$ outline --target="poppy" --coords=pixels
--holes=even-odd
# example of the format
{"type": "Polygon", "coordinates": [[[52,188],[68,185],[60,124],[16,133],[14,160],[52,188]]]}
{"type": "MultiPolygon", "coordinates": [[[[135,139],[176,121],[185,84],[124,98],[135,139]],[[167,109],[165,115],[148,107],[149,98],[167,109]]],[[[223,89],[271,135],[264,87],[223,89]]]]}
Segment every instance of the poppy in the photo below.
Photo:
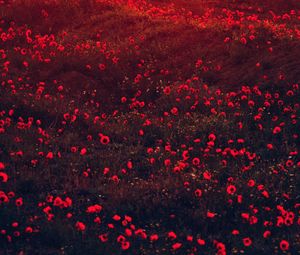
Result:
{"type": "Polygon", "coordinates": [[[122,218],[118,215],[114,215],[112,218],[114,219],[112,220],[118,221],[122,218]]]}
{"type": "Polygon", "coordinates": [[[15,193],[12,191],[11,191],[7,193],[8,198],[12,198],[15,197],[15,193]]]}
{"type": "Polygon", "coordinates": [[[80,152],[80,155],[85,155],[87,153],[87,149],[86,148],[82,148],[80,152]]]}
{"type": "Polygon", "coordinates": [[[277,134],[281,132],[281,128],[277,126],[273,129],[273,134],[277,134]]]}
{"type": "Polygon", "coordinates": [[[132,237],[132,230],[128,228],[126,228],[125,231],[125,235],[130,237],[131,235],[132,237]]]}
{"type": "Polygon", "coordinates": [[[48,152],[48,154],[46,156],[47,159],[53,159],[54,155],[53,157],[53,152],[48,152]]]}
{"type": "Polygon", "coordinates": [[[177,107],[173,107],[171,110],[171,113],[174,115],[178,115],[178,108],[177,107]]]}
{"type": "Polygon", "coordinates": [[[15,237],[19,237],[20,236],[20,232],[18,231],[14,231],[14,233],[13,233],[15,237]]]}
{"type": "Polygon", "coordinates": [[[240,233],[239,230],[233,230],[232,233],[234,235],[238,235],[240,233]]]}
{"type": "Polygon", "coordinates": [[[12,227],[17,228],[19,225],[19,223],[17,222],[13,222],[12,225],[12,227]]]}
{"type": "Polygon", "coordinates": [[[254,187],[255,185],[255,181],[252,179],[250,179],[247,184],[249,187],[254,187]]]}
{"type": "Polygon", "coordinates": [[[171,239],[176,239],[177,237],[178,236],[174,233],[176,232],[171,231],[168,233],[168,237],[171,239]]]}
{"type": "Polygon", "coordinates": [[[153,241],[151,242],[156,241],[159,239],[157,238],[159,238],[157,234],[152,234],[150,237],[150,241],[153,241]]]}
{"type": "Polygon", "coordinates": [[[53,202],[53,205],[56,206],[61,206],[63,202],[63,201],[60,197],[56,197],[53,202]]]}
{"type": "Polygon", "coordinates": [[[236,191],[236,187],[233,185],[229,185],[227,188],[227,193],[231,195],[233,195],[236,191]]]}
{"type": "Polygon", "coordinates": [[[201,239],[197,239],[197,243],[201,246],[205,245],[205,240],[201,239]]]}
{"type": "Polygon", "coordinates": [[[216,213],[210,212],[208,210],[207,215],[207,217],[210,218],[214,218],[216,215],[216,213]]]}
{"type": "Polygon", "coordinates": [[[195,158],[194,157],[192,161],[193,165],[198,166],[200,163],[200,159],[196,157],[195,158]]]}
{"type": "Polygon", "coordinates": [[[252,244],[252,240],[248,237],[243,239],[243,244],[247,247],[251,245],[252,244]]]}
{"type": "Polygon", "coordinates": [[[267,230],[263,233],[263,237],[266,238],[270,237],[271,233],[269,230],[267,230]]]}
{"type": "Polygon", "coordinates": [[[193,236],[189,235],[188,235],[186,239],[188,240],[186,241],[192,242],[193,240],[193,236]]]}
{"type": "Polygon", "coordinates": [[[23,199],[21,198],[16,199],[16,203],[15,201],[17,207],[19,207],[23,205],[23,199]]]}
{"type": "Polygon", "coordinates": [[[200,189],[196,189],[195,192],[195,196],[197,197],[201,197],[202,195],[202,191],[200,189]]]}
{"type": "Polygon", "coordinates": [[[106,68],[105,64],[102,63],[98,65],[98,68],[102,71],[104,71],[106,68]]]}
{"type": "Polygon", "coordinates": [[[102,210],[102,206],[97,204],[90,206],[86,209],[87,214],[88,213],[98,213],[102,210]]]}
{"type": "Polygon", "coordinates": [[[283,251],[285,251],[289,249],[289,242],[285,240],[282,240],[280,243],[280,249],[283,251]]]}
{"type": "Polygon", "coordinates": [[[212,133],[210,135],[209,133],[208,139],[211,141],[215,141],[216,139],[216,135],[212,133]]]}
{"type": "Polygon", "coordinates": [[[119,235],[117,238],[117,242],[119,243],[127,241],[126,240],[126,239],[123,235],[119,235]]]}
{"type": "Polygon", "coordinates": [[[104,135],[103,134],[100,138],[100,142],[104,145],[107,145],[110,141],[109,137],[104,135]]]}
{"type": "Polygon", "coordinates": [[[172,247],[175,251],[176,250],[182,247],[182,244],[180,243],[176,243],[172,245],[172,247]]]}
{"type": "Polygon", "coordinates": [[[97,237],[99,238],[101,242],[107,242],[108,240],[108,235],[106,234],[102,234],[97,237]]]}
{"type": "Polygon", "coordinates": [[[77,221],[75,225],[75,226],[77,230],[82,232],[83,231],[87,228],[86,227],[84,223],[79,221],[77,221]]]}
{"type": "Polygon", "coordinates": [[[169,95],[171,93],[171,89],[168,85],[167,87],[165,87],[163,91],[165,95],[169,95]]]}
{"type": "Polygon", "coordinates": [[[132,222],[132,217],[125,215],[124,217],[126,221],[131,222],[132,222]]]}
{"type": "Polygon", "coordinates": [[[2,182],[7,182],[8,180],[8,175],[6,173],[2,172],[0,172],[0,178],[2,178],[2,182]]]}
{"type": "Polygon", "coordinates": [[[294,163],[293,162],[292,160],[287,160],[286,163],[287,168],[288,167],[292,167],[294,163]]]}
{"type": "Polygon", "coordinates": [[[28,227],[30,226],[26,227],[25,232],[28,233],[32,233],[33,231],[32,227],[28,227]]]}
{"type": "Polygon", "coordinates": [[[122,250],[128,250],[130,247],[130,243],[127,241],[125,241],[121,243],[121,246],[122,250]]]}
{"type": "Polygon", "coordinates": [[[204,179],[209,180],[211,179],[211,174],[207,171],[206,170],[203,174],[204,179]]]}
{"type": "Polygon", "coordinates": [[[127,163],[127,167],[128,169],[132,169],[133,168],[133,164],[132,161],[128,161],[127,163]]]}

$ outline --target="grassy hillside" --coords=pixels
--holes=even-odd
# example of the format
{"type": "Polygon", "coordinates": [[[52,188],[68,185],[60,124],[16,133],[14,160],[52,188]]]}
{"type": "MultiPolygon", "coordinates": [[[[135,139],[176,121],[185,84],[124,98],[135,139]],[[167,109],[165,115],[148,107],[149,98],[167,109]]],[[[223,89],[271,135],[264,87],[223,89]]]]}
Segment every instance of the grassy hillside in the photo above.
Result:
{"type": "Polygon", "coordinates": [[[53,1],[16,0],[0,2],[0,67],[0,254],[196,254],[295,254],[300,250],[298,230],[299,226],[299,143],[300,13],[297,1],[116,1],[53,1]]]}

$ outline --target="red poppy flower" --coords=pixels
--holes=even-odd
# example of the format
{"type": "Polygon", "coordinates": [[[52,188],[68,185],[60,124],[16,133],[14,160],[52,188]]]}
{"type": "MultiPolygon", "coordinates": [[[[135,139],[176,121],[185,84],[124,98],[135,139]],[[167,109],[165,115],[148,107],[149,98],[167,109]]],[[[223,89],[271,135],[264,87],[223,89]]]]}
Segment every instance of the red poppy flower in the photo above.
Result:
{"type": "Polygon", "coordinates": [[[210,135],[209,133],[208,139],[211,141],[215,141],[216,139],[216,135],[212,133],[210,135]]]}
{"type": "Polygon", "coordinates": [[[63,200],[59,197],[56,197],[54,200],[53,205],[56,206],[61,206],[63,204],[63,200]]]}
{"type": "Polygon", "coordinates": [[[19,225],[19,223],[17,222],[13,222],[12,225],[12,227],[17,228],[19,225]]]}
{"type": "Polygon", "coordinates": [[[178,115],[178,108],[177,107],[173,107],[171,110],[171,113],[174,115],[178,115]]]}
{"type": "Polygon", "coordinates": [[[206,170],[203,174],[204,179],[209,180],[211,179],[211,174],[207,171],[206,170]]]}
{"type": "Polygon", "coordinates": [[[133,168],[133,164],[132,161],[128,161],[127,163],[127,167],[128,169],[132,169],[133,168]]]}
{"type": "Polygon", "coordinates": [[[110,178],[116,183],[118,183],[120,180],[118,176],[116,175],[115,175],[110,178]]]}
{"type": "Polygon", "coordinates": [[[132,217],[125,215],[124,217],[127,222],[132,222],[132,217]]]}
{"type": "Polygon", "coordinates": [[[75,225],[76,229],[79,231],[84,231],[86,228],[85,224],[79,221],[77,221],[75,225]]]}
{"type": "Polygon", "coordinates": [[[180,243],[176,243],[172,245],[172,248],[175,250],[179,249],[180,247],[181,249],[182,244],[180,243]]]}
{"type": "Polygon", "coordinates": [[[243,197],[242,195],[238,195],[237,198],[238,203],[242,203],[243,197]]]}
{"type": "Polygon", "coordinates": [[[172,231],[171,230],[168,234],[168,237],[171,239],[176,239],[177,237],[176,233],[172,231]]]}
{"type": "Polygon", "coordinates": [[[108,235],[106,234],[102,234],[97,237],[99,238],[101,242],[107,242],[108,240],[108,235]]]}
{"type": "Polygon", "coordinates": [[[201,197],[202,196],[202,192],[201,189],[196,189],[195,192],[195,196],[197,197],[201,197]]]}
{"type": "Polygon", "coordinates": [[[89,206],[86,211],[88,213],[98,213],[102,210],[102,206],[98,204],[94,204],[96,205],[89,206]]]}
{"type": "Polygon", "coordinates": [[[163,91],[165,95],[169,95],[171,93],[171,89],[170,86],[166,86],[168,87],[165,87],[163,91]]]}
{"type": "Polygon", "coordinates": [[[87,149],[86,148],[82,148],[80,152],[80,155],[85,155],[87,153],[87,149]]]}
{"type": "Polygon", "coordinates": [[[103,134],[100,138],[100,142],[104,145],[107,145],[110,141],[109,137],[104,135],[103,134]]]}
{"type": "Polygon", "coordinates": [[[2,178],[2,182],[7,182],[8,180],[8,175],[6,173],[2,172],[0,172],[0,178],[2,178]]]}
{"type": "Polygon", "coordinates": [[[121,243],[121,246],[122,250],[126,250],[130,248],[130,243],[127,241],[125,241],[121,243]]]}
{"type": "Polygon", "coordinates": [[[16,206],[18,206],[18,207],[23,205],[23,199],[22,198],[18,198],[18,200],[17,198],[15,204],[16,202],[16,206]]]}
{"type": "Polygon", "coordinates": [[[170,166],[171,162],[171,160],[169,159],[165,159],[164,161],[164,165],[167,167],[168,166],[170,166]]]}
{"type": "Polygon", "coordinates": [[[192,242],[193,240],[193,236],[189,235],[188,235],[186,239],[188,240],[186,241],[192,242]]]}
{"type": "Polygon", "coordinates": [[[287,160],[286,162],[286,166],[289,167],[293,166],[293,164],[294,164],[292,160],[287,160]]]}
{"type": "MultiPolygon", "coordinates": [[[[135,236],[136,235],[142,238],[142,239],[146,239],[147,237],[147,233],[146,235],[145,230],[141,229],[137,229],[135,232],[135,236]]],[[[131,225],[131,227],[133,226],[135,225],[131,225]]]]}
{"type": "Polygon", "coordinates": [[[268,191],[264,190],[263,189],[262,194],[265,198],[269,198],[269,194],[268,191]]]}
{"type": "Polygon", "coordinates": [[[205,245],[205,240],[201,239],[197,239],[197,243],[201,246],[205,245]]]}
{"type": "Polygon", "coordinates": [[[270,237],[271,233],[269,230],[267,230],[263,233],[263,237],[266,238],[270,237]]]}
{"type": "Polygon", "coordinates": [[[74,146],[71,147],[71,152],[73,153],[77,152],[77,148],[74,146]]]}
{"type": "MultiPolygon", "coordinates": [[[[225,244],[221,243],[223,242],[214,241],[215,245],[216,243],[216,247],[219,253],[219,251],[226,251],[226,247],[225,244]]],[[[225,253],[226,255],[226,252],[225,253]]]]}
{"type": "Polygon", "coordinates": [[[98,67],[101,71],[105,70],[106,67],[105,64],[102,63],[98,65],[98,67]]]}
{"type": "Polygon", "coordinates": [[[114,215],[112,218],[114,219],[112,220],[118,221],[122,218],[118,215],[114,215]]]}
{"type": "Polygon", "coordinates": [[[150,237],[150,241],[153,241],[151,242],[156,241],[159,239],[157,238],[159,238],[157,234],[152,234],[150,237]]]}
{"type": "Polygon", "coordinates": [[[126,228],[125,231],[125,235],[130,237],[131,235],[132,237],[132,230],[128,228],[126,228]]]}
{"type": "Polygon", "coordinates": [[[285,251],[289,249],[289,242],[285,240],[282,240],[280,243],[280,249],[283,251],[285,251]]]}
{"type": "Polygon", "coordinates": [[[207,217],[210,218],[214,218],[216,215],[216,213],[210,212],[208,210],[207,215],[207,217]]]}
{"type": "Polygon", "coordinates": [[[232,233],[234,235],[238,235],[240,233],[239,230],[233,230],[232,233]]]}
{"type": "Polygon", "coordinates": [[[246,43],[247,45],[247,39],[244,37],[243,36],[240,40],[241,43],[245,45],[246,43]]]}
{"type": "Polygon", "coordinates": [[[12,198],[15,197],[15,193],[12,191],[11,191],[7,193],[8,198],[12,198]]]}
{"type": "Polygon", "coordinates": [[[243,244],[247,247],[251,245],[252,244],[252,240],[248,237],[243,239],[243,244]]]}
{"type": "Polygon", "coordinates": [[[277,134],[281,132],[281,128],[277,126],[273,129],[273,134],[277,134]]]}
{"type": "Polygon", "coordinates": [[[25,232],[28,233],[32,233],[33,231],[32,227],[26,227],[25,232]]]}
{"type": "Polygon", "coordinates": [[[53,152],[48,152],[48,154],[46,156],[47,159],[53,159],[53,152]]]}
{"type": "Polygon", "coordinates": [[[194,157],[192,161],[193,165],[198,166],[200,163],[200,159],[197,157],[195,157],[195,159],[194,157]]]}
{"type": "Polygon", "coordinates": [[[233,185],[229,185],[227,188],[227,193],[231,195],[233,195],[236,191],[236,187],[233,185]]]}
{"type": "Polygon", "coordinates": [[[117,238],[117,242],[119,243],[127,241],[126,240],[126,239],[123,235],[119,235],[117,238]]]}
{"type": "Polygon", "coordinates": [[[19,237],[20,236],[20,232],[18,231],[14,231],[13,233],[15,237],[19,237]]]}
{"type": "Polygon", "coordinates": [[[255,181],[252,179],[248,181],[247,185],[250,187],[254,187],[255,185],[255,181]]]}

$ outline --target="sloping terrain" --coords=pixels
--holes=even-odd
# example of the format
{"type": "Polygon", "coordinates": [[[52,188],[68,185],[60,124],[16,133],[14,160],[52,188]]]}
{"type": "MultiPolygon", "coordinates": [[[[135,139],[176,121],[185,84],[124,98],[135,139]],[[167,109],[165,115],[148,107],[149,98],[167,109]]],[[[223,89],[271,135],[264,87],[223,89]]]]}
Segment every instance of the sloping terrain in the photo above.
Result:
{"type": "Polygon", "coordinates": [[[16,0],[0,2],[0,64],[1,68],[0,93],[0,254],[277,254],[297,254],[299,248],[299,143],[300,14],[298,1],[116,1],[51,1],[16,0]]]}

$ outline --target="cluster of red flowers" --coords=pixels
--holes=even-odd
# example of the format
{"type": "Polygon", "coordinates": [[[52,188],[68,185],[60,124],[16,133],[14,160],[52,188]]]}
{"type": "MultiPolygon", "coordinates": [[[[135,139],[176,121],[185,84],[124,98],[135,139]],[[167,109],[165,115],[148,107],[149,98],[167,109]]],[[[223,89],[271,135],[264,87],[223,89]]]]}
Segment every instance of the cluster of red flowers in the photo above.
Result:
{"type": "MultiPolygon", "coordinates": [[[[95,250],[120,254],[127,251],[134,254],[142,250],[146,254],[187,254],[192,255],[200,253],[221,254],[241,253],[252,254],[259,252],[269,254],[294,252],[300,249],[296,234],[300,224],[300,206],[297,195],[296,182],[299,175],[299,80],[287,81],[285,73],[279,73],[275,84],[270,85],[258,58],[253,66],[261,76],[259,82],[252,85],[241,84],[234,88],[217,88],[204,81],[202,75],[222,71],[223,65],[198,56],[196,62],[191,65],[194,74],[188,79],[168,79],[172,70],[159,67],[142,55],[146,35],[129,36],[126,48],[121,50],[102,38],[100,32],[93,36],[94,40],[79,38],[65,31],[58,35],[39,33],[25,24],[18,24],[10,20],[0,19],[0,95],[0,247],[11,249],[27,249],[50,229],[55,227],[54,236],[68,236],[59,244],[74,253],[77,243],[95,244],[95,250]],[[74,61],[74,69],[96,78],[87,86],[78,80],[78,86],[72,86],[73,81],[59,75],[45,79],[34,75],[37,67],[45,74],[52,68],[54,74],[63,59],[74,61]],[[112,76],[117,76],[117,72],[123,77],[117,82],[109,84],[112,76]],[[124,72],[123,67],[136,64],[131,73],[124,72]],[[105,94],[111,85],[111,95],[105,94]],[[73,248],[67,248],[71,239],[73,248]],[[96,54],[95,62],[89,59],[96,54]],[[127,53],[134,59],[129,61],[127,53]]],[[[219,26],[220,31],[242,30],[222,39],[222,47],[260,47],[273,57],[272,38],[267,37],[265,42],[261,42],[260,29],[269,29],[276,40],[299,40],[300,32],[291,24],[300,17],[300,13],[293,10],[283,15],[266,18],[261,15],[252,15],[236,10],[223,9],[219,15],[209,8],[201,17],[184,10],[178,11],[174,5],[154,6],[147,1],[116,1],[119,5],[128,7],[137,14],[166,22],[187,22],[201,30],[219,26]]],[[[52,14],[43,9],[41,13],[46,20],[52,14]]],[[[64,75],[73,77],[72,71],[64,75]]]]}

